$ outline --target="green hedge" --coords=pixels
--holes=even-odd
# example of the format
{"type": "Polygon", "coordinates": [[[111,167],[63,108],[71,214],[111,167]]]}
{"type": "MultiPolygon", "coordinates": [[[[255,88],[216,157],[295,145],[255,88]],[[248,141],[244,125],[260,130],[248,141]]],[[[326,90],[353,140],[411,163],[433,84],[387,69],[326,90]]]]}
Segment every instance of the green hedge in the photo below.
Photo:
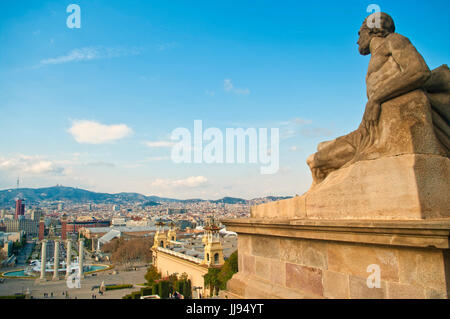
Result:
{"type": "Polygon", "coordinates": [[[191,282],[190,280],[186,280],[184,281],[183,282],[183,294],[185,299],[191,299],[192,297],[192,291],[191,282]]]}
{"type": "Polygon", "coordinates": [[[152,294],[155,295],[159,295],[159,284],[155,283],[154,283],[152,287],[152,294]]]}
{"type": "Polygon", "coordinates": [[[180,293],[180,294],[184,295],[184,285],[185,287],[184,283],[185,281],[178,280],[176,283],[176,288],[174,289],[180,293]]]}
{"type": "Polygon", "coordinates": [[[141,288],[141,296],[145,296],[152,295],[152,288],[148,287],[144,288],[141,288]]]}
{"type": "Polygon", "coordinates": [[[10,296],[0,296],[0,299],[25,299],[25,295],[12,295],[10,296]]]}
{"type": "Polygon", "coordinates": [[[161,299],[167,299],[169,296],[169,285],[170,287],[169,281],[160,281],[159,284],[159,289],[160,295],[159,295],[161,299]]]}
{"type": "Polygon", "coordinates": [[[137,292],[132,292],[131,295],[131,299],[140,299],[141,295],[141,291],[135,291],[137,292]]]}
{"type": "Polygon", "coordinates": [[[124,289],[128,288],[132,288],[134,286],[131,284],[122,284],[122,285],[106,286],[105,285],[106,291],[111,290],[124,289]]]}

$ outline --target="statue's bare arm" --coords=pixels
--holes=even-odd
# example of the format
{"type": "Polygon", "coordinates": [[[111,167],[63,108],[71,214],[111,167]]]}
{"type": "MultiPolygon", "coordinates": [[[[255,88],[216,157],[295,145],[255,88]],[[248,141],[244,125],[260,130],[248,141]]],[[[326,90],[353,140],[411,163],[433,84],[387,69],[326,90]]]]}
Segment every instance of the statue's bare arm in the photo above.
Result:
{"type": "Polygon", "coordinates": [[[398,66],[400,71],[398,75],[389,79],[374,92],[367,104],[366,109],[365,120],[373,124],[377,122],[381,108],[381,104],[391,99],[419,88],[427,81],[430,75],[430,71],[423,58],[407,38],[397,34],[394,34],[386,39],[389,53],[392,57],[398,66]]]}
{"type": "Polygon", "coordinates": [[[399,67],[400,71],[399,75],[388,80],[384,85],[380,86],[378,90],[374,92],[372,99],[377,103],[382,103],[403,94],[419,88],[427,81],[431,73],[429,69],[422,57],[407,38],[397,34],[393,34],[392,36],[387,38],[389,51],[392,57],[399,67]]]}

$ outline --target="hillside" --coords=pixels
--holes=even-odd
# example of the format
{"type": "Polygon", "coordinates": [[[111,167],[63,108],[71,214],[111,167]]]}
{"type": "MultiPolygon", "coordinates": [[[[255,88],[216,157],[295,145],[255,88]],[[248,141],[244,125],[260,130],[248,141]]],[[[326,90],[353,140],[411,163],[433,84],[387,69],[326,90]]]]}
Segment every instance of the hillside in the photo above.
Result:
{"type": "MultiPolygon", "coordinates": [[[[28,205],[36,205],[45,202],[58,202],[58,201],[74,203],[88,203],[99,204],[103,203],[110,204],[133,203],[143,204],[147,206],[152,205],[158,205],[158,203],[171,202],[193,203],[207,201],[202,199],[191,199],[185,200],[166,198],[155,196],[147,196],[137,193],[123,193],[111,194],[94,192],[78,188],[58,186],[53,187],[39,188],[25,188],[0,190],[0,207],[10,207],[14,206],[14,200],[19,196],[25,199],[28,205]]],[[[213,203],[238,204],[248,204],[254,200],[248,200],[240,198],[224,197],[225,198],[209,201],[213,203]]],[[[268,201],[282,199],[289,197],[279,197],[269,196],[268,201]]]]}

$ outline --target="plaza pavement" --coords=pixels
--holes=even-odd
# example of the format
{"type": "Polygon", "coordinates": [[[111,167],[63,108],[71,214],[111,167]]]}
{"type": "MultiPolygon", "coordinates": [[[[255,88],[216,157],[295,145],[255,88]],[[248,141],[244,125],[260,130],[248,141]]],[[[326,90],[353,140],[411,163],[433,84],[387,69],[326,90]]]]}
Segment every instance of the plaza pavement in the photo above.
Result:
{"type": "Polygon", "coordinates": [[[53,299],[65,299],[63,292],[67,291],[70,299],[92,299],[92,295],[95,294],[97,299],[120,299],[125,295],[138,290],[143,287],[135,286],[130,289],[123,289],[107,291],[101,296],[97,289],[91,290],[92,286],[100,286],[103,280],[105,284],[141,284],[145,282],[146,267],[142,267],[131,271],[120,271],[115,275],[112,270],[97,272],[96,276],[88,275],[83,279],[81,279],[81,288],[77,289],[73,288],[69,289],[64,279],[57,281],[38,282],[34,279],[17,279],[7,278],[4,283],[0,283],[0,296],[11,295],[18,293],[25,293],[28,287],[34,299],[44,299],[44,293],[48,294],[50,300],[50,296],[53,291],[53,299]]]}

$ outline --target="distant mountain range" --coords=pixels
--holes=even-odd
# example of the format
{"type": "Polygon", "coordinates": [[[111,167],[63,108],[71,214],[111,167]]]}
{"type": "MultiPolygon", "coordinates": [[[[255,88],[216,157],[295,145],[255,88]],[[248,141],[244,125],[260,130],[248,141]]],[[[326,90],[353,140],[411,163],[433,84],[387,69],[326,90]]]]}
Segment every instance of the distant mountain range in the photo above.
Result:
{"type": "Polygon", "coordinates": [[[25,188],[0,190],[0,207],[10,207],[14,205],[15,199],[19,196],[26,200],[27,205],[37,205],[46,202],[67,202],[74,203],[113,204],[134,203],[141,204],[145,206],[153,206],[162,203],[172,202],[189,203],[204,202],[208,201],[212,203],[239,204],[250,204],[254,202],[271,201],[289,198],[291,196],[283,197],[271,196],[249,200],[238,198],[226,197],[216,200],[190,199],[184,200],[160,197],[156,196],[147,196],[136,193],[119,193],[115,194],[99,193],[77,188],[61,186],[53,186],[55,187],[37,188],[25,188]]]}

